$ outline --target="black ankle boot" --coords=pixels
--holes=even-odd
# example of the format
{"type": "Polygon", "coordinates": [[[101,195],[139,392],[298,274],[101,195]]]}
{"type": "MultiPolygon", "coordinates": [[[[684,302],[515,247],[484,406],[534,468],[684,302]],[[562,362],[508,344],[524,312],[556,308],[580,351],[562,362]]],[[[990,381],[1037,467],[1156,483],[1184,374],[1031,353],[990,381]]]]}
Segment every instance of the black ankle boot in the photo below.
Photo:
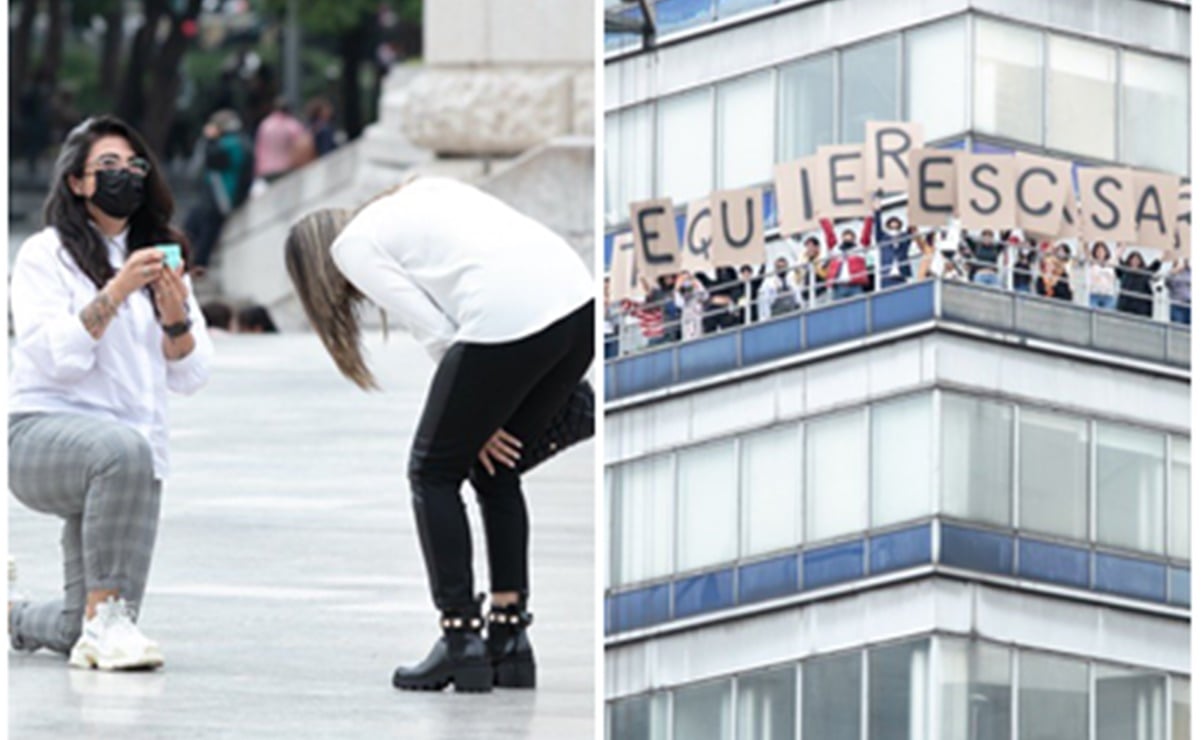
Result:
{"type": "Polygon", "coordinates": [[[509,688],[535,688],[536,670],[533,651],[526,630],[533,618],[522,602],[504,607],[492,607],[488,617],[487,647],[493,669],[495,686],[509,688]]]}
{"type": "Polygon", "coordinates": [[[441,623],[443,635],[434,645],[429,654],[419,665],[412,667],[398,667],[393,674],[393,685],[398,689],[440,691],[453,682],[456,692],[489,692],[493,685],[493,671],[486,644],[480,635],[483,625],[478,605],[468,609],[443,612],[441,623]]]}

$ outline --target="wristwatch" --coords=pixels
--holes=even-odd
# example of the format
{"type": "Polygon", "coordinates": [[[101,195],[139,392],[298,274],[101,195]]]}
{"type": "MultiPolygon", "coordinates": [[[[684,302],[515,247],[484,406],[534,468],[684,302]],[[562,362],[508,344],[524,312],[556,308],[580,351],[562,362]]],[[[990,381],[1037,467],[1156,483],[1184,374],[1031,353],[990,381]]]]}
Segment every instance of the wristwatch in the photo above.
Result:
{"type": "Polygon", "coordinates": [[[183,321],[168,325],[163,325],[162,329],[166,336],[172,339],[177,338],[189,332],[192,326],[192,322],[189,318],[183,321]]]}

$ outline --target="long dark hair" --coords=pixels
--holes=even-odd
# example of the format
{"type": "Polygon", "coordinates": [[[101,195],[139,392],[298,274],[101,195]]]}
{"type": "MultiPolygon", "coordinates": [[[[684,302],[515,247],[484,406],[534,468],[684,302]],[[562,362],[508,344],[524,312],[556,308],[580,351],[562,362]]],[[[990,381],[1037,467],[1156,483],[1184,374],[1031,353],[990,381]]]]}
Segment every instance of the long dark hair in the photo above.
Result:
{"type": "Polygon", "coordinates": [[[105,136],[118,136],[127,140],[136,155],[150,161],[150,170],[144,181],[142,205],[129,217],[128,252],[163,243],[179,243],[186,264],[190,264],[190,249],[185,235],[170,225],[174,210],[174,201],[167,184],[159,170],[158,163],[143,138],[133,127],[112,115],[88,118],[69,133],[56,161],[50,191],[43,208],[44,225],[56,227],[62,244],[78,266],[98,288],[102,288],[116,273],[109,260],[107,247],[100,233],[90,226],[85,198],[71,191],[68,176],[83,177],[88,155],[95,142],[105,136]]]}

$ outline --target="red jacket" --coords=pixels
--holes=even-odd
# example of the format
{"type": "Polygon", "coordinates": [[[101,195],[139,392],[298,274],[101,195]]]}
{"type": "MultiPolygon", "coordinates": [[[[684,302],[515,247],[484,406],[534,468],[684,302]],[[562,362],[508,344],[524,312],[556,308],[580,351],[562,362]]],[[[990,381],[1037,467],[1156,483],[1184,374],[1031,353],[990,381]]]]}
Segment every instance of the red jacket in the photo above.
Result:
{"type": "MultiPolygon", "coordinates": [[[[827,285],[832,286],[836,284],[842,265],[843,259],[840,255],[839,241],[835,233],[834,226],[829,218],[821,218],[820,224],[826,237],[827,245],[831,254],[827,271],[827,285]]],[[[852,254],[847,259],[850,275],[849,284],[865,286],[869,283],[866,259],[862,254],[852,254]]],[[[871,245],[873,220],[871,216],[865,219],[860,239],[860,244],[866,247],[871,245]]]]}

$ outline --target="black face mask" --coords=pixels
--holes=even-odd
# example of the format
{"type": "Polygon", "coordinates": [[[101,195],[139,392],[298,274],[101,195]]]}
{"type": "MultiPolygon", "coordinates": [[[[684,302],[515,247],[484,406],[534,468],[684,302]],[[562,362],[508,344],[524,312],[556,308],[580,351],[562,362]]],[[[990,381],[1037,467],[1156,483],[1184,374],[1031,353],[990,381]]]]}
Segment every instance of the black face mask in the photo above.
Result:
{"type": "Polygon", "coordinates": [[[95,172],[95,181],[96,189],[90,200],[105,214],[117,219],[124,219],[136,212],[143,202],[144,178],[133,174],[128,170],[99,170],[95,172]]]}

